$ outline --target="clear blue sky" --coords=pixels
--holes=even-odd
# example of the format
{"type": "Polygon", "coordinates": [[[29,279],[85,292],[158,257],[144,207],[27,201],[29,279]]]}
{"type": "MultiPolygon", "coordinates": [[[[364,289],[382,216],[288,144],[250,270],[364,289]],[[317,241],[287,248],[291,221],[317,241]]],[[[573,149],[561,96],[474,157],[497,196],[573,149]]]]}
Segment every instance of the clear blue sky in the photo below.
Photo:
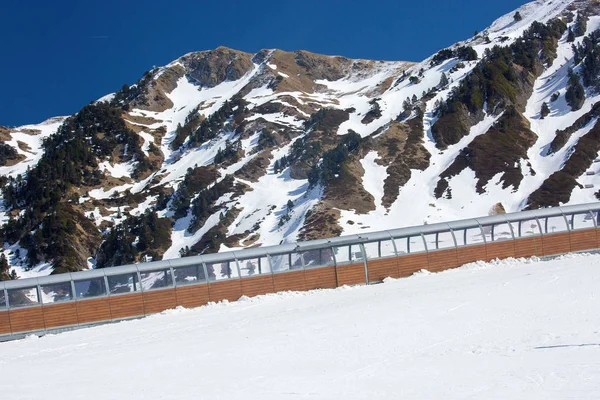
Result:
{"type": "Polygon", "coordinates": [[[428,0],[412,1],[394,0],[352,1],[315,0],[293,1],[249,0],[143,1],[114,0],[42,1],[6,1],[1,5],[0,75],[2,79],[2,94],[0,98],[0,125],[12,126],[38,122],[52,116],[72,114],[91,101],[120,88],[123,83],[134,83],[147,69],[165,64],[188,52],[215,48],[221,45],[253,53],[263,48],[303,49],[319,53],[357,58],[419,61],[440,49],[471,36],[474,30],[481,30],[501,15],[522,5],[526,0],[483,1],[479,0],[428,0]]]}

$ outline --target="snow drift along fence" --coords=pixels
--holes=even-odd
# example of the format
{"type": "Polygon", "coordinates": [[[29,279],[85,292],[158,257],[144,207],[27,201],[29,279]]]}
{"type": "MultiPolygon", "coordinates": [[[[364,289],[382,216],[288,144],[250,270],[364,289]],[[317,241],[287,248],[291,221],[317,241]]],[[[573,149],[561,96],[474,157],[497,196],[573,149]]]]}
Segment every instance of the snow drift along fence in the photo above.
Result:
{"type": "Polygon", "coordinates": [[[378,282],[387,277],[402,278],[422,269],[435,272],[457,267],[472,261],[514,257],[545,256],[600,248],[600,202],[582,205],[559,207],[377,232],[185,258],[10,281],[0,282],[0,340],[16,339],[28,334],[41,334],[140,317],[178,306],[193,307],[223,300],[235,301],[243,295],[251,296],[288,290],[307,290],[378,282]]]}

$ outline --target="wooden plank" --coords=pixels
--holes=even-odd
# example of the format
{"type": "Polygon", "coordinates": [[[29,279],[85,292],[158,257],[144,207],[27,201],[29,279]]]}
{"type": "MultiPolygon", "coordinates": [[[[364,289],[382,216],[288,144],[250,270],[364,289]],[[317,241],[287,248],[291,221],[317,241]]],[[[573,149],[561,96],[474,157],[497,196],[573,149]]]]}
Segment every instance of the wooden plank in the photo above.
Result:
{"type": "Polygon", "coordinates": [[[396,257],[391,258],[375,259],[368,260],[367,263],[369,282],[377,282],[381,281],[387,277],[399,278],[398,261],[396,257]]]}
{"type": "Polygon", "coordinates": [[[261,295],[274,292],[273,276],[270,274],[267,275],[259,275],[251,277],[242,278],[241,283],[241,290],[243,295],[250,297],[261,295]]]}
{"type": "Polygon", "coordinates": [[[495,259],[503,259],[511,257],[515,258],[515,249],[514,242],[511,238],[510,240],[506,240],[487,243],[486,246],[486,257],[483,261],[489,261],[495,259]]]}
{"type": "Polygon", "coordinates": [[[577,251],[590,250],[598,248],[598,240],[595,227],[594,229],[578,230],[572,231],[570,234],[570,245],[571,251],[577,251]]]}
{"type": "Polygon", "coordinates": [[[142,294],[143,293],[137,292],[133,293],[109,297],[109,301],[112,318],[117,319],[144,315],[144,304],[142,294]]]}
{"type": "Polygon", "coordinates": [[[54,327],[73,325],[78,325],[78,319],[76,307],[76,302],[71,301],[69,302],[57,303],[44,305],[42,307],[44,318],[44,324],[46,329],[54,327]]]}
{"type": "Polygon", "coordinates": [[[322,288],[333,288],[337,287],[335,267],[331,266],[327,267],[312,269],[306,269],[304,272],[306,287],[305,285],[305,290],[317,289],[322,288]]]}
{"type": "Polygon", "coordinates": [[[202,284],[200,285],[181,286],[176,288],[177,304],[178,305],[188,308],[198,307],[207,304],[209,301],[209,292],[207,284],[202,284]]]}
{"type": "Polygon", "coordinates": [[[0,311],[0,335],[9,334],[11,333],[10,319],[8,311],[0,311]]]}
{"type": "Polygon", "coordinates": [[[11,325],[11,330],[13,334],[15,333],[40,330],[45,330],[42,306],[29,307],[31,308],[13,309],[9,310],[9,314],[11,325]]]}
{"type": "Polygon", "coordinates": [[[452,249],[437,250],[428,252],[428,270],[432,272],[438,272],[449,269],[459,267],[456,248],[450,248],[452,249]]]}
{"type": "Polygon", "coordinates": [[[543,255],[551,255],[567,253],[570,251],[570,236],[569,232],[563,232],[561,233],[545,235],[542,238],[542,243],[543,255]]]}
{"type": "Polygon", "coordinates": [[[487,257],[487,253],[486,249],[485,244],[477,244],[479,245],[474,245],[462,247],[457,247],[457,255],[458,265],[463,265],[472,262],[483,260],[487,257]]]}
{"type": "Polygon", "coordinates": [[[209,283],[209,297],[210,301],[217,302],[224,300],[233,301],[237,301],[242,295],[240,279],[230,279],[232,280],[227,280],[212,282],[209,283]]]}
{"type": "Polygon", "coordinates": [[[145,292],[143,294],[144,310],[144,314],[147,315],[158,313],[166,310],[175,308],[177,305],[177,300],[176,293],[174,287],[169,289],[165,289],[145,292]]]}
{"type": "Polygon", "coordinates": [[[360,263],[338,266],[337,267],[337,280],[339,286],[345,285],[349,285],[366,284],[365,270],[364,263],[360,261],[360,263]]]}
{"type": "Polygon", "coordinates": [[[519,238],[514,241],[515,255],[516,258],[520,258],[525,257],[525,258],[542,255],[542,241],[541,236],[530,236],[532,237],[519,238]]]}
{"type": "Polygon", "coordinates": [[[107,321],[112,319],[109,298],[104,296],[103,298],[93,299],[87,299],[76,302],[76,307],[78,319],[78,323],[82,324],[100,321],[107,321]]]}
{"type": "Polygon", "coordinates": [[[286,291],[302,291],[306,290],[305,271],[301,270],[302,271],[295,271],[291,272],[279,273],[273,275],[274,287],[275,292],[286,291]]]}
{"type": "Polygon", "coordinates": [[[416,254],[412,254],[400,256],[398,258],[399,277],[406,277],[411,275],[423,269],[428,269],[428,253],[418,253],[416,254]]]}

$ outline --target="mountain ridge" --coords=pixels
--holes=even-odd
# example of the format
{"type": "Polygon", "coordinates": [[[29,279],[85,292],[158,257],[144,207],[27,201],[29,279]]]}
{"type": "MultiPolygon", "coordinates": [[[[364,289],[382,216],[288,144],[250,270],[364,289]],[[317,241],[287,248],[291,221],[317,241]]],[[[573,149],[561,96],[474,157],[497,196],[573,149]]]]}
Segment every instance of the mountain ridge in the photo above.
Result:
{"type": "Polygon", "coordinates": [[[595,200],[594,150],[597,146],[595,104],[600,100],[594,81],[597,39],[594,33],[600,26],[598,1],[537,1],[527,4],[495,21],[490,27],[471,38],[441,50],[421,62],[355,60],[340,56],[325,56],[305,51],[262,50],[253,54],[226,48],[188,53],[166,65],[149,71],[137,82],[84,107],[78,114],[46,125],[31,125],[10,130],[10,140],[4,140],[7,157],[26,157],[11,165],[0,166],[4,189],[2,216],[5,247],[5,279],[13,268],[19,276],[68,271],[308,239],[477,216],[496,210],[516,211],[526,208],[595,200]],[[40,129],[39,135],[27,134],[27,129],[40,129]],[[570,107],[575,98],[580,108],[570,107]]]}

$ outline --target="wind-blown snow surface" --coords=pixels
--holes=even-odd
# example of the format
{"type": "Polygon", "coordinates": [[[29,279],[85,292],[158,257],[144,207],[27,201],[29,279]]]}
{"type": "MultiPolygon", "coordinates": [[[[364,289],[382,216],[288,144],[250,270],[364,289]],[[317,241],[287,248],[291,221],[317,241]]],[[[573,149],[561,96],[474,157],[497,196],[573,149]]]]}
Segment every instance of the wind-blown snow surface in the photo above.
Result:
{"type": "Polygon", "coordinates": [[[600,256],[569,255],[552,261],[516,260],[474,264],[437,274],[420,273],[408,279],[392,280],[380,285],[263,296],[234,303],[215,304],[191,310],[177,309],[144,319],[44,337],[0,344],[0,371],[3,399],[63,398],[142,399],[273,399],[296,398],[325,399],[488,399],[598,398],[600,394],[600,256]],[[28,371],[43,370],[32,379],[28,371]]]}

